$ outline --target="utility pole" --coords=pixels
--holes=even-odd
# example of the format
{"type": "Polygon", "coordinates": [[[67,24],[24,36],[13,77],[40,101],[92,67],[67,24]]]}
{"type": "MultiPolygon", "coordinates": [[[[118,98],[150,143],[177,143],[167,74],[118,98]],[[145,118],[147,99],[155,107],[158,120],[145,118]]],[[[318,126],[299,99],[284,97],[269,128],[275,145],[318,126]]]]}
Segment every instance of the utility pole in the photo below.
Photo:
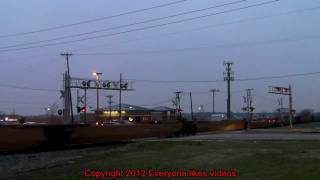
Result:
{"type": "Polygon", "coordinates": [[[63,75],[63,91],[60,92],[62,93],[61,97],[63,97],[64,102],[63,117],[64,123],[70,123],[70,97],[69,97],[70,95],[68,87],[69,87],[68,83],[68,79],[69,79],[66,71],[63,75]]]}
{"type": "Polygon", "coordinates": [[[215,94],[216,92],[220,92],[220,90],[218,89],[211,89],[210,92],[212,92],[213,97],[212,95],[213,98],[212,101],[213,102],[212,107],[212,114],[215,114],[215,94]]]}
{"type": "Polygon", "coordinates": [[[280,116],[280,121],[282,127],[283,125],[283,100],[282,96],[279,98],[278,99],[279,110],[280,116]]]}
{"type": "Polygon", "coordinates": [[[77,115],[78,117],[76,117],[80,119],[80,115],[79,117],[80,112],[79,113],[78,109],[80,106],[79,107],[80,103],[80,100],[79,91],[77,88],[77,99],[76,103],[77,111],[77,115]]]}
{"type": "Polygon", "coordinates": [[[87,108],[87,88],[84,88],[84,97],[85,95],[84,104],[85,108],[84,115],[84,122],[86,122],[86,118],[87,108]]]}
{"type": "Polygon", "coordinates": [[[123,119],[122,118],[121,111],[122,106],[121,108],[122,104],[122,75],[120,72],[120,81],[119,88],[120,86],[119,91],[119,120],[123,119]]]}
{"type": "Polygon", "coordinates": [[[113,95],[110,95],[106,96],[108,99],[108,101],[107,101],[109,105],[109,121],[113,120],[112,119],[111,113],[112,109],[112,105],[111,107],[112,103],[112,99],[113,95]]]}
{"type": "Polygon", "coordinates": [[[252,104],[252,93],[250,93],[254,90],[252,89],[246,89],[247,94],[246,97],[246,102],[247,106],[246,109],[248,114],[247,117],[247,127],[248,131],[250,129],[250,125],[252,120],[252,113],[253,109],[252,104]]]}
{"type": "Polygon", "coordinates": [[[180,94],[183,92],[181,91],[177,91],[176,93],[175,91],[176,97],[176,101],[177,105],[175,106],[177,107],[176,111],[178,111],[178,116],[181,117],[181,109],[180,98],[180,94]]]}
{"type": "Polygon", "coordinates": [[[228,120],[231,120],[231,99],[230,82],[233,81],[234,81],[234,72],[231,71],[231,67],[233,63],[231,62],[224,62],[225,68],[226,66],[226,71],[224,73],[224,81],[227,81],[228,91],[227,108],[227,114],[228,120]]]}
{"type": "MultiPolygon", "coordinates": [[[[71,123],[75,122],[74,121],[73,110],[72,102],[72,98],[70,86],[70,78],[71,80],[70,74],[69,61],[69,57],[73,55],[70,53],[62,53],[59,55],[67,57],[66,58],[67,66],[67,78],[65,80],[67,93],[65,94],[68,94],[69,98],[68,106],[70,106],[71,112],[71,123]]],[[[64,107],[67,109],[70,109],[68,108],[64,107]]]]}
{"type": "Polygon", "coordinates": [[[190,101],[191,115],[191,120],[194,120],[193,108],[192,97],[192,92],[189,93],[190,97],[190,101]]]}
{"type": "Polygon", "coordinates": [[[99,105],[99,88],[100,84],[99,80],[100,82],[100,76],[103,74],[99,72],[95,72],[94,71],[93,76],[95,76],[96,84],[96,105],[97,109],[96,112],[98,116],[99,114],[99,110],[100,112],[99,105]]]}
{"type": "Polygon", "coordinates": [[[292,124],[293,118],[293,108],[292,95],[292,91],[291,84],[289,84],[289,89],[288,87],[289,91],[289,111],[290,115],[289,113],[290,128],[294,127],[293,126],[292,124]]]}

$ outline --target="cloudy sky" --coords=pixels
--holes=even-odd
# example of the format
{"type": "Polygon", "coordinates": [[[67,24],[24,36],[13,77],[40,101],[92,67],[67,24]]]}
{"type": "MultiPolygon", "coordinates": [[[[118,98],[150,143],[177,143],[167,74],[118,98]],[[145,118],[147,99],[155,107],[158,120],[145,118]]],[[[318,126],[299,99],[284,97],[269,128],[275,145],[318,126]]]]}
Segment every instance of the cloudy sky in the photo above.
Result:
{"type": "MultiPolygon", "coordinates": [[[[138,105],[156,106],[161,105],[172,106],[170,99],[175,91],[194,92],[194,108],[203,105],[205,111],[212,111],[212,96],[208,89],[217,88],[222,91],[216,95],[216,111],[226,111],[226,84],[223,80],[224,61],[232,61],[235,79],[256,78],[283,75],[319,72],[320,0],[278,0],[184,0],[92,0],[88,1],[70,0],[31,0],[27,1],[11,0],[1,0],[0,5],[0,62],[0,111],[9,113],[13,111],[22,114],[40,114],[45,112],[44,108],[55,103],[62,106],[59,91],[42,91],[38,89],[48,89],[57,90],[62,88],[62,74],[66,69],[65,59],[58,54],[62,52],[74,53],[70,60],[71,76],[76,77],[93,78],[92,71],[102,72],[102,79],[118,80],[120,72],[126,79],[153,80],[154,82],[138,81],[134,83],[134,91],[124,93],[123,102],[138,105]],[[158,81],[219,81],[213,82],[159,83],[158,81]]],[[[292,83],[294,107],[297,111],[308,107],[320,112],[320,83],[319,74],[277,79],[267,79],[251,81],[232,81],[232,111],[240,112],[243,105],[244,89],[253,88],[253,99],[257,112],[274,111],[277,106],[277,95],[268,94],[268,86],[287,86],[292,83]]],[[[95,108],[95,90],[88,94],[88,103],[95,108]]],[[[101,94],[102,105],[106,104],[105,95],[114,94],[117,102],[117,92],[106,91],[101,94]]],[[[187,112],[189,108],[188,95],[182,94],[183,107],[187,112]]]]}

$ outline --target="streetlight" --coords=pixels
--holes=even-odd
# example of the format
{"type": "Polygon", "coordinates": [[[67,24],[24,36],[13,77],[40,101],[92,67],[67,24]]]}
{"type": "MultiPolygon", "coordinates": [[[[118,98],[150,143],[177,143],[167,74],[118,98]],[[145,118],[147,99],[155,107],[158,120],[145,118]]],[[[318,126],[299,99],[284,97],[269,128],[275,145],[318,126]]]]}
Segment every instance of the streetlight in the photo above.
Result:
{"type": "Polygon", "coordinates": [[[99,72],[93,72],[92,75],[95,76],[96,83],[97,97],[97,114],[99,111],[99,84],[100,76],[103,74],[99,72]]]}
{"type": "Polygon", "coordinates": [[[51,109],[52,108],[48,107],[46,108],[45,108],[47,115],[47,120],[49,121],[50,119],[50,122],[52,118],[51,117],[52,111],[51,113],[51,109]]]}

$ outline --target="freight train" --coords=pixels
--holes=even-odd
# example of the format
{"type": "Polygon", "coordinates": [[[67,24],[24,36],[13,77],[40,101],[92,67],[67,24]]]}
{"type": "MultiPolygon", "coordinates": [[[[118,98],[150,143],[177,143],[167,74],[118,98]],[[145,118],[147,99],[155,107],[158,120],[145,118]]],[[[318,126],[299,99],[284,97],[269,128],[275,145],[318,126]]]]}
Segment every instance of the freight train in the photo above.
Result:
{"type": "Polygon", "coordinates": [[[243,121],[224,121],[220,123],[218,122],[203,122],[187,121],[179,117],[176,121],[164,122],[134,123],[114,124],[116,123],[102,124],[97,125],[87,124],[49,125],[43,124],[21,125],[8,125],[0,126],[0,152],[24,151],[32,149],[38,149],[50,147],[54,147],[67,145],[96,144],[107,143],[144,138],[155,137],[160,137],[158,138],[186,135],[193,135],[199,132],[222,130],[235,130],[244,129],[243,121]]]}
{"type": "MultiPolygon", "coordinates": [[[[0,126],[0,153],[9,152],[14,152],[18,151],[23,152],[32,149],[40,149],[50,147],[59,147],[67,145],[96,144],[116,142],[143,138],[158,137],[160,138],[187,135],[193,135],[198,132],[221,131],[241,130],[246,128],[246,124],[244,120],[233,120],[211,121],[186,121],[188,120],[178,118],[176,121],[166,122],[135,123],[131,124],[127,123],[121,124],[115,124],[111,123],[103,125],[82,124],[54,125],[39,124],[27,125],[6,125],[0,126]]],[[[269,119],[260,119],[254,120],[250,123],[250,128],[268,128],[282,125],[279,120],[269,119]]]]}

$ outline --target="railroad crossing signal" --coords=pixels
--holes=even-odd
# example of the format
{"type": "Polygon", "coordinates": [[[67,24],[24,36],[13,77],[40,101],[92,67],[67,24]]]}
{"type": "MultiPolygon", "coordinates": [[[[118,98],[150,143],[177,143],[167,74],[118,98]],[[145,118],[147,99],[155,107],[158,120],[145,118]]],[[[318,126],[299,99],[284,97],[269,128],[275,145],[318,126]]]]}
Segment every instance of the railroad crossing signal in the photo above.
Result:
{"type": "Polygon", "coordinates": [[[252,112],[256,109],[253,107],[243,107],[242,110],[246,112],[252,112]]]}
{"type": "Polygon", "coordinates": [[[78,105],[77,110],[78,113],[82,112],[86,112],[86,107],[85,106],[83,107],[79,107],[78,105]]]}
{"type": "Polygon", "coordinates": [[[62,115],[63,112],[60,108],[58,111],[58,115],[62,115]]]}
{"type": "Polygon", "coordinates": [[[289,97],[289,114],[290,128],[294,127],[293,126],[292,124],[293,118],[293,116],[295,112],[293,109],[292,96],[292,89],[290,83],[288,88],[284,87],[277,87],[269,86],[269,93],[277,94],[288,95],[289,97]]]}
{"type": "Polygon", "coordinates": [[[60,99],[65,98],[65,91],[61,90],[60,91],[60,99]]]}
{"type": "Polygon", "coordinates": [[[90,89],[95,89],[114,90],[129,91],[133,90],[132,86],[132,82],[121,81],[121,82],[118,81],[102,80],[85,79],[79,78],[70,78],[70,88],[90,89]]]}
{"type": "Polygon", "coordinates": [[[290,92],[289,88],[283,87],[274,87],[270,86],[269,89],[269,93],[278,94],[289,95],[290,93],[290,92]]]}

